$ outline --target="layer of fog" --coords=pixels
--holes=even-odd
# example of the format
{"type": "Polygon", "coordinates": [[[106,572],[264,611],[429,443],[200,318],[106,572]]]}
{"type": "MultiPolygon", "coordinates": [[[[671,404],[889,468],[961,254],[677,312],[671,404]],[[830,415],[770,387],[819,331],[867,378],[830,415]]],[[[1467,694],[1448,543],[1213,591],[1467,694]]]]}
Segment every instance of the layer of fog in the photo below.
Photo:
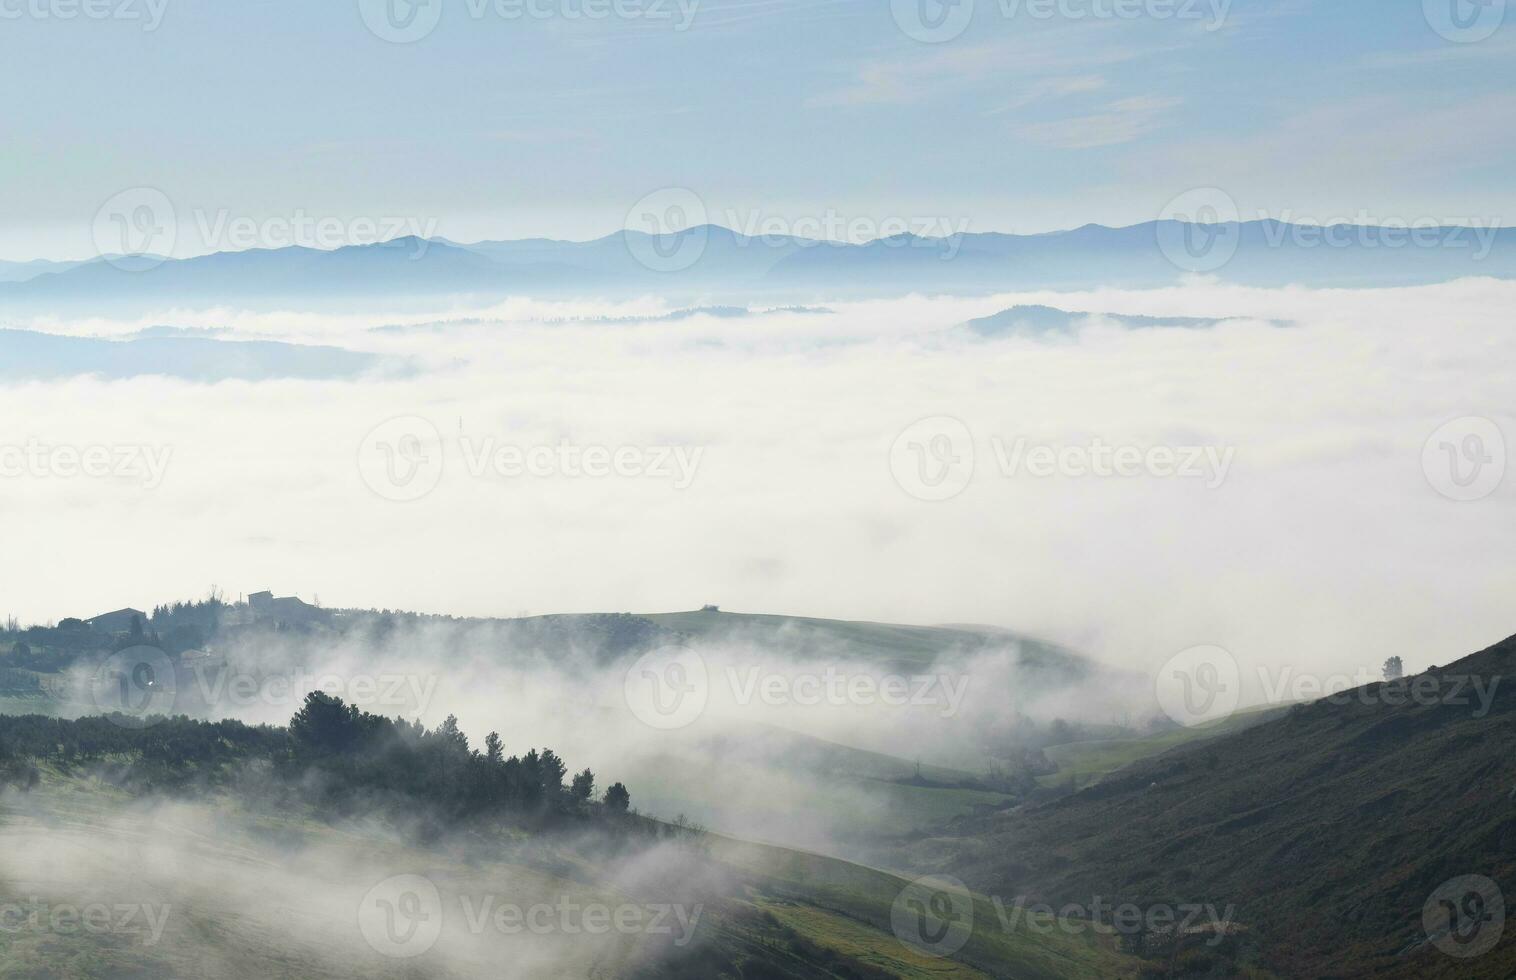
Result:
{"type": "Polygon", "coordinates": [[[1203,282],[1163,290],[828,303],[835,315],[789,314],[644,324],[565,322],[573,316],[659,315],[667,304],[511,302],[496,308],[379,319],[170,310],[139,321],[18,324],[58,332],[121,335],[155,324],[231,327],[230,337],[267,337],[415,356],[432,369],[407,381],[198,385],[150,379],[17,385],[0,389],[11,444],[170,448],[163,483],[30,475],[0,481],[10,521],[2,602],[26,620],[79,615],[222,588],[319,594],[327,605],[387,606],[484,615],[583,610],[665,610],[718,601],[729,608],[887,621],[997,623],[1066,643],[1120,666],[1147,669],[1193,644],[1221,644],[1245,665],[1344,675],[1398,653],[1412,670],[1451,659],[1511,633],[1511,481],[1485,500],[1461,504],[1438,495],[1421,469],[1422,444],[1444,421],[1481,415],[1516,433],[1510,401],[1516,357],[1509,320],[1516,284],[1474,280],[1408,290],[1254,290],[1203,282]],[[1196,479],[1001,476],[990,438],[1053,445],[1211,445],[1235,448],[1235,463],[1217,490],[1196,479]],[[461,440],[473,445],[681,446],[702,451],[693,483],[681,490],[672,478],[471,477],[461,440]],[[1206,331],[1123,331],[1092,322],[1072,342],[962,341],[945,328],[1020,303],[1148,315],[1249,317],[1293,322],[1291,330],[1243,319],[1206,331]],[[977,436],[978,471],[961,496],[936,504],[912,498],[891,476],[889,448],[904,428],[929,415],[960,418],[977,436]],[[434,492],[401,504],[370,492],[354,460],[367,433],[390,418],[425,416],[442,432],[446,472],[434,492]],[[457,324],[441,331],[374,333],[370,327],[441,320],[457,324]]]}
{"type": "Polygon", "coordinates": [[[303,820],[298,807],[280,807],[249,786],[230,796],[199,799],[128,798],[81,773],[88,790],[64,781],[24,794],[7,788],[0,799],[0,910],[7,936],[7,962],[51,974],[63,963],[85,964],[93,975],[231,977],[287,975],[345,977],[474,976],[518,979],[622,972],[656,954],[661,944],[699,941],[701,919],[729,888],[723,871],[685,843],[648,841],[608,847],[602,838],[567,833],[500,844],[460,833],[424,845],[382,823],[303,820]],[[655,931],[608,927],[585,917],[590,906],[649,924],[662,907],[673,909],[655,931]]]}

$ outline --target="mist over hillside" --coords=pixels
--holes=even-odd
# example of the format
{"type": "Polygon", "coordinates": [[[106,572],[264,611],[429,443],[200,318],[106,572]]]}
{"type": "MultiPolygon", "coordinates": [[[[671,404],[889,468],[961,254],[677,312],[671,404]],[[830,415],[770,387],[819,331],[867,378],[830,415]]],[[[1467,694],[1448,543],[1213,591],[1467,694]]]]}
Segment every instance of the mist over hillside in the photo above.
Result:
{"type": "Polygon", "coordinates": [[[243,603],[177,603],[0,634],[3,698],[11,709],[73,717],[104,711],[282,724],[312,688],[346,699],[359,709],[433,726],[455,716],[465,732],[497,731],[508,744],[543,743],[628,780],[645,812],[668,818],[683,814],[716,831],[855,857],[867,856],[904,833],[977,807],[1004,808],[1043,792],[1036,779],[1057,771],[1042,752],[1050,744],[1169,729],[1146,679],[1102,666],[1075,653],[1008,633],[734,615],[713,611],[643,617],[626,614],[471,620],[409,613],[324,609],[298,600],[259,595],[243,603]],[[688,698],[662,685],[677,672],[692,679],[688,698]]]}
{"type": "Polygon", "coordinates": [[[345,0],[329,3],[138,0],[0,0],[0,454],[0,980],[1516,980],[1516,772],[1510,763],[1516,657],[1516,402],[1516,0],[345,0]]]}
{"type": "Polygon", "coordinates": [[[1515,706],[1509,676],[1516,639],[1512,638],[1417,676],[1381,681],[1293,707],[1272,720],[1135,762],[1082,793],[1032,807],[955,819],[912,846],[912,858],[921,872],[958,874],[976,890],[1026,903],[1086,906],[1098,895],[1110,906],[1228,909],[1237,927],[1224,945],[1261,947],[1265,964],[1283,976],[1364,975],[1404,977],[1468,977],[1469,960],[1479,956],[1479,976],[1510,970],[1514,946],[1468,918],[1471,913],[1503,918],[1503,900],[1494,882],[1509,881],[1516,830],[1505,738],[1515,706]]]}

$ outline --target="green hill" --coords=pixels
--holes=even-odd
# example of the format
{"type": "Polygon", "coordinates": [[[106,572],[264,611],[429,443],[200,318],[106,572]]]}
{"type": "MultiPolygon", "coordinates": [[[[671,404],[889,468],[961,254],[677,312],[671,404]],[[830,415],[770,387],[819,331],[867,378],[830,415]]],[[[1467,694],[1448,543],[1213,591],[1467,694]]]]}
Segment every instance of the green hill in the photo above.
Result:
{"type": "Polygon", "coordinates": [[[682,748],[622,762],[620,773],[636,787],[644,810],[665,815],[683,813],[706,826],[742,836],[796,845],[860,859],[875,857],[884,842],[933,827],[956,817],[1011,805],[1018,797],[964,770],[913,762],[766,725],[742,724],[682,748]]]}
{"type": "Polygon", "coordinates": [[[1511,735],[1516,719],[1516,690],[1504,682],[1516,667],[1516,637],[1445,667],[1292,708],[1270,721],[1134,762],[1075,795],[990,816],[964,818],[913,846],[907,860],[923,872],[956,874],[984,893],[1078,903],[1099,896],[1144,907],[1204,903],[1236,907],[1239,932],[1218,949],[1198,944],[1186,955],[1260,965],[1283,976],[1426,978],[1509,977],[1516,971],[1516,938],[1508,928],[1499,944],[1474,960],[1448,955],[1446,937],[1429,931],[1423,914],[1436,918],[1438,888],[1475,873],[1509,886],[1516,871],[1516,797],[1512,793],[1511,735]]]}
{"type": "Polygon", "coordinates": [[[1049,746],[1044,750],[1050,761],[1057,765],[1059,772],[1038,778],[1042,786],[1082,789],[1095,784],[1102,778],[1136,761],[1158,755],[1175,748],[1240,730],[1276,717],[1286,711],[1287,707],[1269,706],[1239,712],[1222,721],[1187,727],[1181,727],[1137,738],[1115,739],[1100,739],[1049,746]]]}
{"type": "Polygon", "coordinates": [[[686,637],[707,642],[747,642],[792,652],[798,657],[816,657],[834,661],[856,659],[906,671],[927,668],[949,659],[1017,644],[1023,665],[1072,679],[1086,676],[1095,665],[1066,648],[993,627],[949,626],[915,626],[774,615],[745,614],[714,611],[647,614],[643,618],[686,637]]]}
{"type": "Polygon", "coordinates": [[[1000,930],[986,904],[982,925],[957,956],[942,959],[906,946],[891,931],[891,906],[907,883],[895,876],[824,857],[689,833],[645,849],[616,850],[581,835],[468,834],[422,847],[375,823],[326,823],[307,813],[226,792],[175,800],[143,800],[89,777],[46,768],[39,786],[0,798],[0,903],[14,928],[0,929],[0,976],[114,978],[598,977],[604,980],[878,978],[982,980],[995,975],[1044,980],[1093,976],[1135,977],[1135,961],[1114,951],[1108,938],[1000,930]],[[437,941],[414,959],[397,959],[364,938],[369,890],[393,875],[422,875],[437,888],[442,929],[437,941]],[[548,918],[555,928],[511,932],[480,911],[486,908],[646,909],[680,903],[690,928],[594,931],[564,918],[548,918]],[[108,929],[46,927],[55,909],[126,909],[139,909],[128,918],[115,910],[108,929]]]}

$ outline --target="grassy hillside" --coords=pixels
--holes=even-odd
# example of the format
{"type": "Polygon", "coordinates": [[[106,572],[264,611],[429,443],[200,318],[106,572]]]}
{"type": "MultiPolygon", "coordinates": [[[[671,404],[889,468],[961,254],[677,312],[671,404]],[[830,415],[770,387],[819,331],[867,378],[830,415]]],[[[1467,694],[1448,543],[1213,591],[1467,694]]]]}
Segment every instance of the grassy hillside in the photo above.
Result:
{"type": "MultiPolygon", "coordinates": [[[[712,847],[713,856],[727,865],[746,870],[771,903],[789,903],[792,910],[784,919],[803,923],[817,908],[853,923],[886,932],[891,928],[892,906],[907,882],[894,875],[809,853],[735,841],[717,840],[712,847]]],[[[1008,928],[990,901],[981,895],[972,895],[971,930],[963,947],[952,958],[995,976],[1032,980],[1060,977],[1133,977],[1140,964],[1136,959],[1117,952],[1110,936],[1084,930],[1053,930],[1047,936],[1023,923],[1008,928]]],[[[923,976],[942,976],[946,973],[924,972],[923,976]]],[[[938,970],[948,965],[936,960],[938,970]]]]}
{"type": "Polygon", "coordinates": [[[1156,756],[1175,748],[1244,729],[1279,716],[1288,708],[1271,706],[1236,713],[1223,721],[1188,727],[1182,727],[1138,738],[1092,740],[1049,746],[1044,750],[1049,760],[1058,766],[1059,772],[1037,779],[1042,786],[1082,789],[1095,784],[1102,778],[1136,761],[1156,756]]]}
{"type": "Polygon", "coordinates": [[[860,659],[902,670],[925,669],[947,656],[970,654],[1015,644],[1021,647],[1023,665],[1078,677],[1090,669],[1090,662],[1067,649],[996,628],[959,626],[912,626],[786,616],[697,611],[645,615],[648,620],[693,639],[709,642],[746,642],[793,651],[797,656],[821,658],[830,661],[860,659]]]}
{"type": "Polygon", "coordinates": [[[1443,884],[1474,873],[1510,887],[1516,873],[1516,808],[1511,750],[1516,714],[1516,687],[1504,682],[1516,668],[1515,638],[1419,677],[1369,685],[1344,698],[1295,706],[1272,721],[1141,760],[1068,798],[993,816],[961,819],[949,831],[916,844],[910,858],[924,871],[954,873],[985,893],[1089,904],[1095,895],[1149,906],[1191,903],[1236,905],[1244,961],[1253,946],[1260,962],[1284,976],[1508,977],[1516,970],[1516,936],[1508,927],[1499,945],[1474,960],[1449,956],[1423,923],[1423,912],[1443,884]],[[1492,694],[1485,713],[1471,677],[1492,694]]]}
{"type": "Polygon", "coordinates": [[[463,835],[423,847],[367,823],[332,825],[305,813],[228,795],[147,802],[88,777],[47,767],[33,791],[0,795],[0,904],[20,925],[0,931],[0,976],[77,978],[362,977],[558,977],[719,979],[898,978],[913,980],[1135,976],[1135,962],[1115,952],[1105,936],[1055,937],[999,929],[989,908],[960,956],[938,959],[901,943],[891,931],[891,905],[906,883],[897,877],[831,859],[712,837],[682,837],[647,850],[618,851],[577,835],[463,835]],[[675,901],[700,912],[683,946],[649,930],[631,934],[555,928],[512,935],[469,917],[486,904],[628,908],[675,901]],[[439,889],[442,931],[437,944],[412,960],[382,955],[364,940],[364,896],[379,881],[397,874],[423,875],[439,889]],[[147,909],[126,928],[101,930],[49,925],[52,910],[127,907],[147,909]],[[162,922],[161,935],[148,932],[147,922],[162,922]]]}
{"type": "Polygon", "coordinates": [[[711,828],[753,838],[793,844],[858,858],[875,854],[880,841],[937,826],[956,817],[1009,805],[1017,799],[966,771],[910,761],[764,725],[742,725],[693,745],[687,753],[656,755],[623,763],[621,773],[637,789],[640,805],[649,812],[667,815],[682,813],[711,828]]]}

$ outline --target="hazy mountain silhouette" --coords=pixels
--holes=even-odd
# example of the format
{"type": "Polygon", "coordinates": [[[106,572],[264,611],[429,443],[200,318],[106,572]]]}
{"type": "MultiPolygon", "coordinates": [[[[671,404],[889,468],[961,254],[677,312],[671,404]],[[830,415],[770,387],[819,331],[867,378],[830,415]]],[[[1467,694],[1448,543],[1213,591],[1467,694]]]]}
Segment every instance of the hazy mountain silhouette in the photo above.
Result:
{"type": "Polygon", "coordinates": [[[1210,318],[1202,317],[1161,317],[1101,312],[1070,311],[1043,305],[1019,305],[988,316],[971,320],[957,328],[983,338],[1014,336],[1037,336],[1072,333],[1082,323],[1092,318],[1115,324],[1125,329],[1208,329],[1237,318],[1233,317],[1210,318]]]}
{"type": "Polygon", "coordinates": [[[395,359],[333,347],[300,345],[267,341],[230,341],[201,336],[141,336],[121,340],[53,335],[29,331],[0,330],[0,382],[47,380],[90,374],[112,380],[151,375],[166,376],[201,382],[287,378],[312,379],[350,378],[381,370],[404,372],[408,367],[395,359]]]}
{"type": "MultiPolygon", "coordinates": [[[[1516,277],[1516,229],[1424,228],[1416,239],[1403,229],[1345,226],[1328,229],[1269,221],[1207,226],[1164,221],[1119,228],[1091,225],[1067,231],[1032,235],[980,233],[934,238],[905,234],[858,245],[779,236],[749,237],[719,226],[704,225],[664,236],[628,230],[587,242],[535,239],[470,243],[410,237],[325,251],[302,247],[225,252],[186,259],[57,263],[23,281],[0,282],[0,308],[23,311],[112,304],[118,309],[135,309],[171,301],[260,305],[284,300],[313,304],[391,304],[403,297],[538,295],[635,295],[654,291],[665,294],[803,302],[819,295],[893,295],[911,291],[978,293],[1034,288],[1151,287],[1172,284],[1194,271],[1244,285],[1361,287],[1422,284],[1470,276],[1516,277]]],[[[0,279],[28,274],[12,263],[0,279]]]]}

